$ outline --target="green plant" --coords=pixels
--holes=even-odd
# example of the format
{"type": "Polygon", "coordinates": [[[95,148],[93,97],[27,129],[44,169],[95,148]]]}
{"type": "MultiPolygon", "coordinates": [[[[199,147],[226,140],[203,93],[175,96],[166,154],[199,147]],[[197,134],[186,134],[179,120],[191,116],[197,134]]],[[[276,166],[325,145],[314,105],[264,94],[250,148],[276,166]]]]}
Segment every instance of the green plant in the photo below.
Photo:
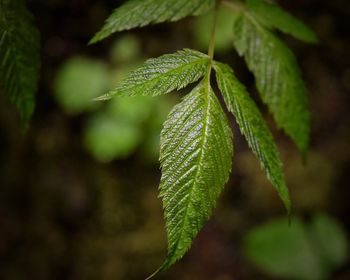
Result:
{"type": "Polygon", "coordinates": [[[140,65],[142,56],[140,43],[138,37],[131,35],[126,35],[113,42],[109,57],[110,63],[85,56],[73,56],[66,60],[58,70],[53,85],[53,90],[56,100],[68,115],[79,115],[84,114],[87,118],[84,129],[84,143],[88,151],[100,162],[109,162],[116,159],[123,159],[136,153],[149,162],[156,162],[159,154],[159,134],[167,114],[173,104],[171,95],[165,95],[159,98],[153,98],[148,96],[131,98],[127,97],[121,98],[115,98],[106,104],[99,102],[92,102],[92,99],[104,93],[107,89],[116,85],[133,69],[140,65]]]}
{"type": "Polygon", "coordinates": [[[311,218],[311,223],[306,223],[297,217],[293,219],[293,227],[287,228],[285,219],[277,219],[261,225],[253,229],[246,234],[243,249],[247,258],[264,271],[282,279],[292,279],[311,280],[330,279],[333,271],[334,271],[346,263],[348,252],[348,243],[346,232],[340,223],[328,214],[318,213],[311,218]]]}
{"type": "Polygon", "coordinates": [[[39,43],[39,34],[32,22],[32,16],[26,8],[23,0],[0,0],[0,85],[5,91],[10,101],[16,106],[19,111],[23,126],[26,129],[34,109],[34,97],[36,92],[40,66],[39,43]]]}
{"type": "Polygon", "coordinates": [[[211,86],[211,73],[214,68],[218,85],[228,109],[235,117],[252,150],[258,158],[269,179],[279,194],[289,213],[290,201],[277,149],[270,133],[257,107],[248,94],[244,86],[239,82],[230,66],[213,60],[214,54],[217,10],[223,5],[230,9],[234,18],[233,25],[234,45],[240,55],[244,57],[249,68],[255,76],[258,89],[264,102],[272,113],[278,126],[290,136],[305,157],[309,139],[309,118],[305,90],[295,59],[291,51],[271,32],[274,28],[309,42],[317,42],[316,36],[298,20],[274,4],[270,4],[262,0],[249,0],[245,2],[217,1],[163,1],[151,0],[149,1],[130,1],[113,12],[100,32],[96,34],[91,43],[101,40],[115,32],[164,21],[174,21],[189,15],[199,15],[213,10],[214,16],[207,55],[196,51],[187,49],[146,61],[144,65],[132,73],[117,88],[98,99],[103,100],[116,96],[160,95],[181,89],[194,82],[201,81],[170,113],[162,131],[160,157],[162,172],[160,187],[160,196],[163,200],[168,236],[168,256],[159,271],[166,269],[183,256],[190,247],[192,240],[209,217],[220,193],[229,176],[233,149],[232,134],[225,114],[211,86]]]}
{"type": "MultiPolygon", "coordinates": [[[[235,117],[241,131],[282,200],[289,214],[291,210],[291,204],[277,148],[270,132],[259,110],[243,85],[239,82],[230,66],[214,60],[217,15],[220,8],[225,8],[231,12],[233,24],[233,44],[239,55],[243,56],[256,81],[256,85],[262,100],[268,107],[276,123],[295,143],[305,159],[309,143],[309,114],[307,108],[306,90],[294,56],[287,46],[273,32],[277,30],[286,33],[306,42],[317,43],[317,38],[303,23],[276,5],[264,0],[233,1],[225,0],[130,0],[113,12],[101,30],[89,42],[94,44],[116,32],[167,21],[176,21],[187,16],[196,16],[208,13],[213,14],[207,54],[189,49],[147,60],[141,67],[134,71],[114,89],[95,100],[107,100],[116,96],[156,96],[182,89],[193,83],[199,82],[182,101],[174,107],[165,122],[160,141],[160,156],[162,175],[160,186],[160,196],[163,200],[168,238],[168,254],[164,263],[157,271],[165,270],[183,256],[190,247],[193,239],[210,216],[220,193],[230,174],[233,153],[232,132],[225,113],[212,87],[212,74],[215,70],[216,81],[227,108],[235,117]]],[[[20,35],[13,31],[16,41],[6,40],[10,31],[20,27],[19,31],[33,40],[35,32],[29,20],[17,24],[13,16],[22,13],[28,17],[21,0],[0,0],[0,18],[1,22],[0,37],[0,50],[7,55],[1,55],[1,82],[11,99],[18,107],[24,120],[28,120],[31,113],[32,103],[27,103],[29,93],[32,98],[37,78],[37,62],[18,66],[12,62],[11,56],[17,55],[32,59],[37,58],[37,48],[33,47],[30,54],[20,43],[18,48],[13,43],[19,41],[20,35]],[[25,89],[30,78],[30,87],[21,93],[14,85],[18,85],[25,89]],[[13,71],[15,66],[23,70],[23,75],[13,71]]]]}

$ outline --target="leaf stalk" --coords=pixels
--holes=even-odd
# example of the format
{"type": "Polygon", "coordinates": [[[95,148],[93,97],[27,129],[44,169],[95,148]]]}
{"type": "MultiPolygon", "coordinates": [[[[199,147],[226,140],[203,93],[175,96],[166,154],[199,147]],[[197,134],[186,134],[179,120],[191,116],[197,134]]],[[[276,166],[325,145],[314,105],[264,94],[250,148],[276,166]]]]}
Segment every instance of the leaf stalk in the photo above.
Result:
{"type": "Polygon", "coordinates": [[[219,1],[216,5],[213,16],[211,28],[211,33],[209,41],[208,50],[208,55],[210,58],[210,63],[208,67],[207,75],[206,75],[208,83],[209,85],[210,83],[210,78],[212,67],[215,50],[216,34],[217,21],[218,7],[221,1],[219,1]]]}

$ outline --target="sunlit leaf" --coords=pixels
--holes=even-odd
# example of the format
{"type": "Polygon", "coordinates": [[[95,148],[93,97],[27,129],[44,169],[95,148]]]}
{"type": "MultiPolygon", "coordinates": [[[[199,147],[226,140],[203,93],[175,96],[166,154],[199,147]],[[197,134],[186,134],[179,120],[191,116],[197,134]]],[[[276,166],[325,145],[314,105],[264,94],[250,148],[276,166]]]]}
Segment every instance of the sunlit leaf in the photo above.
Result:
{"type": "Polygon", "coordinates": [[[184,98],[182,102],[174,107],[165,123],[161,136],[161,149],[160,156],[162,175],[160,186],[160,197],[162,197],[166,220],[168,240],[168,256],[160,270],[166,269],[183,256],[190,247],[193,239],[204,224],[210,217],[219,195],[228,179],[231,168],[231,162],[233,150],[232,141],[232,134],[226,117],[217,99],[207,80],[200,83],[193,91],[184,98]]]}
{"type": "Polygon", "coordinates": [[[115,10],[108,18],[103,27],[92,39],[89,43],[95,43],[109,36],[115,32],[132,29],[132,28],[145,26],[151,24],[159,23],[167,21],[177,21],[187,16],[194,15],[194,16],[202,14],[213,8],[215,4],[215,0],[190,0],[192,1],[184,0],[130,0],[115,10]]]}
{"type": "Polygon", "coordinates": [[[246,138],[250,147],[259,160],[263,169],[266,171],[268,178],[276,189],[282,200],[289,213],[291,205],[288,190],[285,182],[282,168],[282,164],[279,157],[278,151],[273,138],[260,113],[254,102],[250,97],[245,88],[237,79],[234,75],[233,70],[227,65],[216,62],[214,66],[216,72],[218,84],[223,96],[228,109],[234,115],[242,133],[246,138]]]}
{"type": "Polygon", "coordinates": [[[210,60],[208,56],[197,51],[186,49],[172,54],[164,55],[158,58],[153,58],[148,60],[138,69],[134,71],[113,90],[97,99],[106,100],[114,96],[155,96],[165,94],[175,90],[179,90],[201,78],[206,73],[210,60]]]}

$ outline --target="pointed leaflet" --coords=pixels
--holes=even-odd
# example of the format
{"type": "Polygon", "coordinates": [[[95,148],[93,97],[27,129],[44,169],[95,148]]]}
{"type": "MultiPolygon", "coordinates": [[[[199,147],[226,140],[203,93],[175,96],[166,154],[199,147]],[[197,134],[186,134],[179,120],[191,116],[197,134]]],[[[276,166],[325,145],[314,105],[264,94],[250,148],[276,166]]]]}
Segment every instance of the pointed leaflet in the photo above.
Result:
{"type": "Polygon", "coordinates": [[[309,138],[309,115],[307,107],[307,98],[305,86],[301,77],[297,63],[293,54],[279,39],[261,25],[247,11],[235,16],[234,23],[234,45],[240,55],[244,57],[250,70],[254,73],[256,80],[257,87],[263,100],[273,115],[278,127],[283,128],[286,133],[291,137],[305,157],[308,146],[309,138]]]}
{"type": "Polygon", "coordinates": [[[263,0],[247,0],[247,7],[250,12],[262,23],[269,28],[275,28],[283,32],[291,35],[300,40],[311,43],[317,43],[318,39],[314,32],[307,27],[302,21],[288,13],[288,12],[282,9],[276,4],[268,3],[263,0]]]}
{"type": "Polygon", "coordinates": [[[89,43],[95,43],[111,35],[112,33],[124,30],[128,30],[137,27],[147,26],[146,25],[168,21],[176,21],[187,16],[193,15],[196,16],[204,13],[213,8],[215,4],[215,0],[135,0],[130,0],[112,13],[106,21],[103,27],[92,39],[89,43]]]}
{"type": "Polygon", "coordinates": [[[160,196],[163,200],[168,236],[168,256],[160,270],[166,269],[183,256],[191,246],[192,240],[210,216],[220,193],[228,179],[231,168],[231,163],[233,150],[232,139],[232,133],[225,114],[221,108],[220,104],[210,86],[208,81],[202,81],[192,92],[185,97],[181,103],[174,107],[164,125],[161,135],[161,147],[160,158],[162,170],[162,176],[160,186],[160,196]]]}
{"type": "Polygon", "coordinates": [[[23,125],[27,126],[30,118],[34,109],[34,96],[37,89],[38,76],[40,60],[39,53],[39,36],[38,32],[34,27],[32,23],[32,16],[26,8],[22,0],[0,0],[0,86],[6,93],[11,102],[16,106],[19,111],[23,125]]]}
{"type": "Polygon", "coordinates": [[[210,59],[208,56],[200,52],[188,49],[187,49],[171,54],[164,55],[158,58],[153,58],[148,60],[138,69],[134,71],[115,89],[105,95],[101,96],[98,100],[105,100],[109,99],[115,95],[140,96],[155,96],[168,93],[174,90],[178,90],[183,88],[189,84],[196,81],[206,73],[210,59]]]}
{"type": "Polygon", "coordinates": [[[278,151],[273,138],[259,111],[254,102],[249,96],[245,88],[237,79],[234,75],[233,70],[227,65],[221,63],[215,62],[214,67],[216,74],[218,85],[226,103],[228,110],[233,113],[243,135],[245,136],[250,147],[260,161],[262,167],[266,172],[268,178],[276,189],[284,204],[288,212],[290,212],[290,200],[288,190],[285,182],[282,168],[282,164],[279,157],[278,151]]]}

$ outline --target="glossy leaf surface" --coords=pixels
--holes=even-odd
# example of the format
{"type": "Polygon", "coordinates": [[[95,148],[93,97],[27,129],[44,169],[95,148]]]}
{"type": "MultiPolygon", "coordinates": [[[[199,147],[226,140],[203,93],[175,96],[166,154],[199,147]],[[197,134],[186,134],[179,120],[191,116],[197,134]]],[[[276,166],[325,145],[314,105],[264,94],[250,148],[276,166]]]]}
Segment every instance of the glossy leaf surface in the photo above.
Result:
{"type": "Polygon", "coordinates": [[[151,24],[159,23],[167,21],[176,21],[188,16],[192,15],[196,16],[205,13],[214,7],[215,3],[215,0],[139,0],[130,0],[115,10],[108,18],[103,27],[93,38],[90,43],[95,43],[109,36],[115,32],[132,29],[132,28],[145,26],[151,24]]]}
{"type": "Polygon", "coordinates": [[[244,12],[235,17],[234,26],[234,45],[240,55],[244,57],[249,68],[253,73],[256,79],[256,84],[262,99],[273,115],[278,127],[282,129],[291,137],[305,157],[309,142],[309,114],[307,106],[307,96],[305,86],[303,81],[295,58],[292,52],[275,36],[248,13],[244,12]]]}
{"type": "Polygon", "coordinates": [[[101,100],[106,100],[116,95],[121,96],[155,96],[168,93],[174,90],[178,90],[183,88],[189,84],[194,82],[204,76],[207,70],[210,60],[208,56],[200,52],[188,49],[187,49],[171,54],[164,55],[158,58],[153,58],[148,60],[138,69],[130,73],[128,77],[118,85],[118,87],[105,95],[99,98],[101,100]]]}
{"type": "Polygon", "coordinates": [[[291,205],[287,187],[285,183],[282,167],[278,151],[273,138],[260,112],[244,87],[234,75],[233,71],[230,66],[216,62],[214,66],[216,73],[217,81],[228,109],[235,117],[241,131],[247,140],[249,146],[260,161],[262,167],[266,172],[268,178],[276,189],[289,213],[291,205]]]}
{"type": "Polygon", "coordinates": [[[225,114],[222,109],[219,102],[207,81],[202,81],[192,92],[185,97],[181,103],[174,107],[165,123],[161,135],[161,150],[160,157],[162,173],[160,188],[160,195],[162,199],[165,212],[168,240],[168,257],[160,270],[166,269],[183,256],[190,247],[193,239],[209,218],[215,205],[219,195],[228,179],[231,168],[231,163],[233,150],[232,139],[232,133],[225,114]]]}

